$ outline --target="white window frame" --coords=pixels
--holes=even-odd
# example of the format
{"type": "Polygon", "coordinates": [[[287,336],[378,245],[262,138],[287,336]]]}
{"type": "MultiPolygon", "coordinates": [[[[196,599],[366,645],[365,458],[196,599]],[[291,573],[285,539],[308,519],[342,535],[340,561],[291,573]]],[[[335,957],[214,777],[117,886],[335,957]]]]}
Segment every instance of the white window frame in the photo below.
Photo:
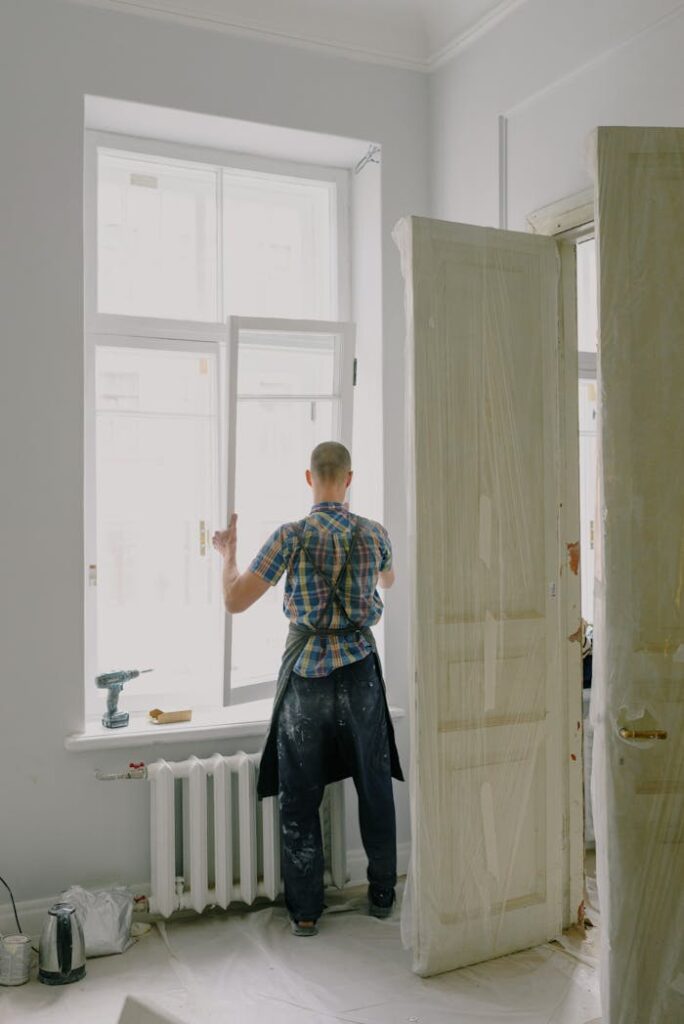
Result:
{"type": "MultiPolygon", "coordinates": [[[[529,214],[527,218],[528,226],[531,232],[553,237],[560,241],[565,241],[576,245],[595,236],[594,189],[589,188],[559,200],[529,214]]],[[[578,350],[579,380],[597,380],[597,353],[578,350]]]]}
{"type": "MultiPolygon", "coordinates": [[[[572,272],[576,280],[576,253],[578,244],[596,237],[595,206],[594,188],[589,188],[561,199],[529,214],[527,218],[528,227],[531,232],[548,236],[568,243],[573,246],[572,272]]],[[[577,349],[578,383],[596,381],[598,376],[598,352],[594,352],[577,349]]],[[[578,447],[577,482],[579,488],[579,449],[578,447]]]]}
{"type": "MultiPolygon", "coordinates": [[[[226,388],[226,401],[220,404],[220,495],[226,498],[220,513],[225,521],[234,495],[238,336],[243,328],[337,334],[341,339],[339,362],[340,439],[351,449],[352,435],[354,355],[354,327],[348,320],[351,311],[350,220],[349,172],[342,169],[270,159],[242,153],[89,130],[84,135],[84,221],[85,391],[85,637],[85,711],[88,716],[101,708],[101,700],[93,697],[97,660],[97,576],[95,410],[95,358],[97,345],[193,349],[218,352],[219,388],[226,388]],[[153,160],[186,162],[217,171],[217,321],[191,321],[101,313],[97,310],[97,149],[118,150],[153,160]],[[292,320],[281,318],[230,317],[223,308],[222,239],[222,169],[250,170],[292,178],[328,182],[336,188],[336,202],[332,207],[331,234],[334,240],[332,275],[333,320],[292,320]]],[[[233,619],[226,617],[223,705],[272,696],[276,681],[243,686],[230,691],[230,643],[233,619]]]]}
{"type": "MultiPolygon", "coordinates": [[[[93,344],[87,361],[88,373],[85,408],[86,450],[85,483],[85,542],[86,566],[97,567],[96,483],[95,477],[96,465],[95,436],[97,418],[95,384],[96,351],[99,346],[110,347],[174,351],[189,353],[208,353],[216,356],[218,368],[217,379],[218,438],[219,476],[218,486],[219,500],[224,492],[224,478],[221,474],[225,461],[225,433],[221,419],[222,405],[219,401],[219,391],[226,374],[221,370],[225,364],[226,334],[224,325],[207,325],[206,331],[186,332],[176,326],[178,321],[160,321],[148,335],[136,333],[133,322],[129,331],[123,329],[125,325],[119,325],[121,329],[114,333],[92,335],[93,344]]],[[[89,570],[85,603],[86,639],[85,647],[86,661],[86,680],[94,680],[97,669],[97,601],[96,573],[92,581],[89,570]]],[[[85,694],[85,715],[96,715],[102,704],[102,694],[93,687],[87,686],[85,694]]],[[[138,701],[133,690],[127,701],[128,707],[137,710],[138,701]]],[[[217,522],[225,521],[225,509],[221,500],[217,512],[217,522]]],[[[121,666],[133,668],[139,666],[121,666]]]]}
{"type": "MultiPolygon", "coordinates": [[[[237,388],[240,335],[242,331],[255,331],[306,334],[330,334],[340,338],[340,344],[335,353],[334,380],[334,392],[324,394],[296,394],[263,396],[260,400],[288,402],[337,399],[339,415],[336,432],[340,441],[351,450],[353,427],[353,403],[355,344],[355,326],[349,322],[302,320],[275,318],[230,317],[228,349],[229,368],[227,375],[229,394],[226,406],[229,411],[226,495],[226,512],[235,508],[235,467],[237,446],[236,429],[238,402],[237,388]]],[[[224,667],[224,703],[241,703],[272,696],[275,688],[276,678],[265,682],[243,685],[231,691],[230,671],[224,667]]],[[[226,623],[224,666],[230,666],[232,657],[232,615],[226,623]]]]}
{"type": "Polygon", "coordinates": [[[351,315],[350,220],[350,195],[349,172],[343,169],[271,159],[223,150],[143,139],[137,137],[87,130],[84,137],[85,194],[85,302],[87,331],[105,332],[124,320],[156,323],[156,318],[130,317],[97,312],[97,149],[118,150],[162,163],[169,160],[185,162],[217,172],[218,222],[217,241],[217,322],[224,324],[231,311],[223,309],[221,237],[223,204],[221,169],[241,169],[298,179],[326,182],[335,187],[337,200],[332,213],[331,235],[334,240],[334,255],[332,271],[336,301],[331,311],[331,318],[348,321],[351,315]]]}

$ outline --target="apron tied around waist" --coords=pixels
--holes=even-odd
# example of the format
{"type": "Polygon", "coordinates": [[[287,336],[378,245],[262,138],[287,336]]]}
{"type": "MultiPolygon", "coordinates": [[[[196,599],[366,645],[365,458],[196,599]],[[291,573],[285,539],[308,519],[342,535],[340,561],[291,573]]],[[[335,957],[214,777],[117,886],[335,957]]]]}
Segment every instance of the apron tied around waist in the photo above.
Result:
{"type": "MultiPolygon", "coordinates": [[[[345,627],[310,626],[292,622],[289,626],[284,653],[279,671],[271,721],[260,764],[258,783],[258,795],[260,799],[278,794],[277,724],[280,706],[295,665],[309,640],[315,637],[349,637],[354,636],[367,642],[376,661],[376,666],[383,688],[392,774],[397,780],[404,780],[396,747],[393,726],[387,704],[385,684],[375,639],[370,627],[355,623],[348,614],[339,590],[341,582],[350,564],[361,524],[357,518],[352,535],[351,542],[341,569],[335,581],[316,564],[303,539],[301,532],[297,531],[300,544],[299,550],[307,559],[318,576],[325,581],[329,589],[329,596],[318,620],[319,624],[329,611],[333,602],[337,604],[350,625],[345,627]]],[[[331,784],[349,776],[349,772],[341,762],[325,782],[331,784]]],[[[311,679],[311,685],[316,685],[316,679],[311,679]]]]}

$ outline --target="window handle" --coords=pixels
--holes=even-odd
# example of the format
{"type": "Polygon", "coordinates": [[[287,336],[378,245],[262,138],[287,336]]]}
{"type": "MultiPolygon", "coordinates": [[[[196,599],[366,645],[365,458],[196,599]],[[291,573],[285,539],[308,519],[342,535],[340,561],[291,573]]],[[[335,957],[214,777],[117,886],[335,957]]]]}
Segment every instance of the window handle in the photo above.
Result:
{"type": "Polygon", "coordinates": [[[200,557],[205,557],[207,549],[207,529],[205,520],[199,520],[199,549],[200,557]]]}

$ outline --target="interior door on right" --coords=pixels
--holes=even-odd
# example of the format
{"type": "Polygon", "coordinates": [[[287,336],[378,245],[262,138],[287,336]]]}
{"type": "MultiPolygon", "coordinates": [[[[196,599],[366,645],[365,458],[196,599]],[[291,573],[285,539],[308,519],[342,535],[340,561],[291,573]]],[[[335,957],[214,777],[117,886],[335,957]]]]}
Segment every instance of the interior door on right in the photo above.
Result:
{"type": "Polygon", "coordinates": [[[410,880],[413,908],[410,932],[415,971],[426,976],[504,955],[554,939],[567,921],[566,896],[575,909],[582,898],[571,882],[580,848],[567,846],[574,831],[571,806],[581,822],[580,679],[579,650],[564,616],[566,588],[577,583],[565,560],[579,521],[566,478],[563,437],[577,438],[577,374],[575,361],[571,388],[565,389],[565,349],[577,345],[564,310],[575,298],[563,294],[561,256],[556,241],[545,237],[413,217],[401,222],[395,233],[401,251],[407,295],[408,469],[410,615],[412,862],[410,880]]]}
{"type": "Polygon", "coordinates": [[[603,930],[602,1001],[604,1024],[680,1024],[684,1019],[684,201],[684,129],[601,128],[597,135],[597,227],[600,321],[600,545],[597,573],[593,709],[594,729],[594,809],[598,856],[598,878],[603,930]]]}

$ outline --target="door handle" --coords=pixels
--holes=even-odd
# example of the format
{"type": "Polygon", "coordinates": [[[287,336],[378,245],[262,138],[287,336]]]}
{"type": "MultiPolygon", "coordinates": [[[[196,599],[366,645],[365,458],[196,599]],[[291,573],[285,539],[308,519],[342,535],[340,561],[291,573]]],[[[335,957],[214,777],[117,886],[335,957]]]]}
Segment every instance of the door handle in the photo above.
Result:
{"type": "Polygon", "coordinates": [[[638,740],[665,740],[669,737],[666,730],[632,730],[624,727],[619,729],[619,734],[623,739],[638,740]]]}

